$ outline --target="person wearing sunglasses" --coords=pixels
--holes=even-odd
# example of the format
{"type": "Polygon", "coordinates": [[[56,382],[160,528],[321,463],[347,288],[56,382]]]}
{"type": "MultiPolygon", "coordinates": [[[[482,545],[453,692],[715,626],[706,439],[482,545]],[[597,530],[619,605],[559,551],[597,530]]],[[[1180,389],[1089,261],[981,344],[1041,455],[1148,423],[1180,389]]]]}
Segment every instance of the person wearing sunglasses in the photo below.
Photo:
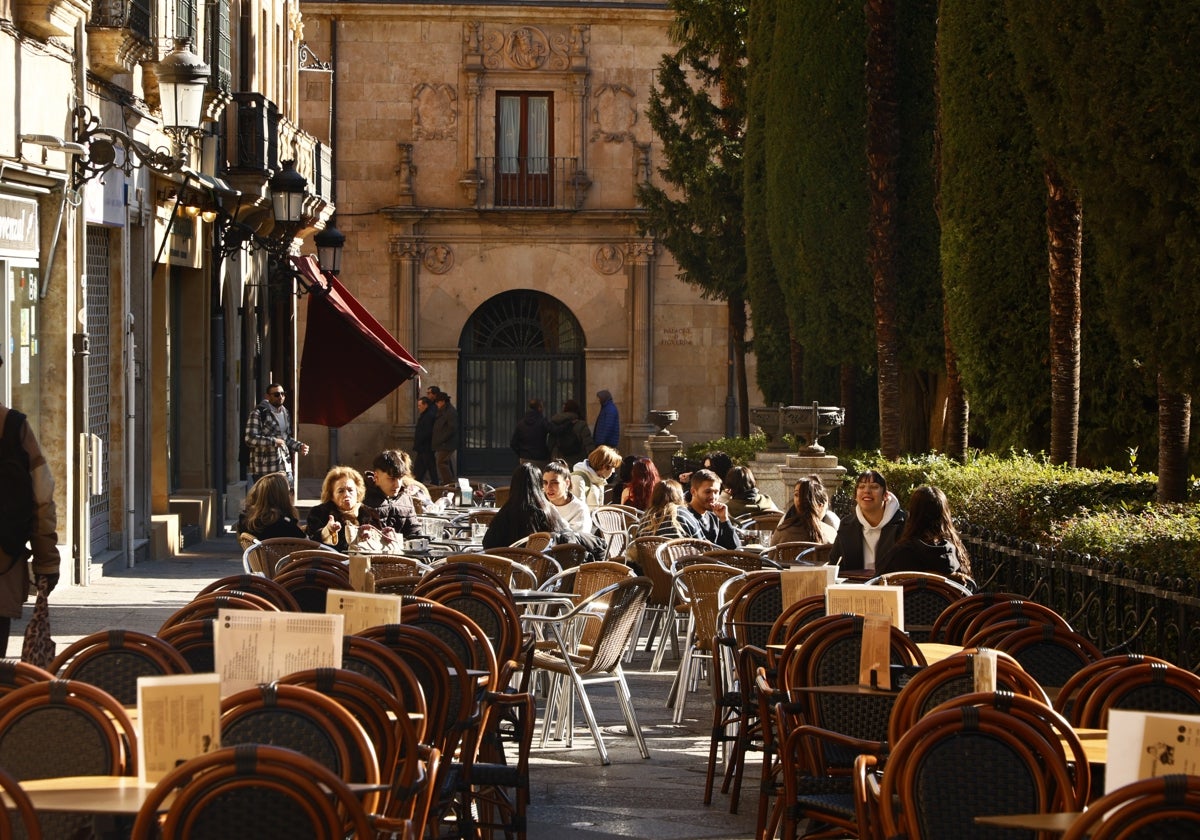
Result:
{"type": "Polygon", "coordinates": [[[283,386],[277,383],[271,383],[266,390],[265,398],[252,411],[245,430],[244,439],[249,449],[249,470],[251,483],[272,472],[282,472],[286,474],[289,486],[294,489],[295,483],[292,466],[292,453],[308,454],[310,447],[294,438],[289,414],[284,404],[286,396],[283,386]]]}

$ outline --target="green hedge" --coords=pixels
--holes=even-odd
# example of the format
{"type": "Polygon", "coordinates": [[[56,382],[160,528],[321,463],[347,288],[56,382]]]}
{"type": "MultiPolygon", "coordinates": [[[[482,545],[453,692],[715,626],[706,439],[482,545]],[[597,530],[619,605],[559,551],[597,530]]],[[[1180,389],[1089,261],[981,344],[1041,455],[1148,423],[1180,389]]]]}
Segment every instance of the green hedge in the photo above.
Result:
{"type": "MultiPolygon", "coordinates": [[[[1016,539],[1086,554],[1169,575],[1200,576],[1200,480],[1190,479],[1188,505],[1164,505],[1153,503],[1157,476],[1147,473],[1072,468],[1050,464],[1043,456],[1020,452],[1004,456],[980,454],[963,464],[939,455],[913,456],[897,462],[886,461],[878,452],[839,453],[840,464],[848,469],[843,490],[852,496],[856,474],[874,468],[886,476],[889,488],[904,505],[914,486],[934,484],[946,493],[955,517],[1016,539]]],[[[764,435],[719,440],[692,445],[686,455],[698,458],[710,450],[724,450],[738,463],[745,464],[767,445],[764,435]]]]}

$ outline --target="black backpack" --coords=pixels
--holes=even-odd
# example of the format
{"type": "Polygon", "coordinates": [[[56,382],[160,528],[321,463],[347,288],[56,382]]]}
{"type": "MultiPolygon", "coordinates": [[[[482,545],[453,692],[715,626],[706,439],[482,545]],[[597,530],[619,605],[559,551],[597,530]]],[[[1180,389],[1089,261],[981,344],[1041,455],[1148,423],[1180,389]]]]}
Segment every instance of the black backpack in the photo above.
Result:
{"type": "Polygon", "coordinates": [[[0,439],[0,486],[5,489],[0,495],[0,548],[13,560],[9,567],[18,562],[24,562],[31,554],[28,544],[34,530],[35,504],[29,456],[20,442],[20,434],[26,420],[26,415],[10,409],[4,426],[3,435],[0,439]]]}
{"type": "Polygon", "coordinates": [[[553,440],[549,442],[552,451],[570,463],[584,455],[582,440],[576,429],[579,420],[568,420],[556,424],[552,435],[553,440]]]}

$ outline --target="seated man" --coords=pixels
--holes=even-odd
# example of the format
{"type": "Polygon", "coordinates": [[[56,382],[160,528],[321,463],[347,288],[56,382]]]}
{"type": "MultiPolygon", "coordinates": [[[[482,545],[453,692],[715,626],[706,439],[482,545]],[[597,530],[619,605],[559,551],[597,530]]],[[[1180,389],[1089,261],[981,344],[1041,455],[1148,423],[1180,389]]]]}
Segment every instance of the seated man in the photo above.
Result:
{"type": "Polygon", "coordinates": [[[687,506],[680,511],[680,516],[689,516],[695,521],[699,535],[705,539],[727,549],[737,549],[741,547],[740,538],[730,519],[727,505],[718,498],[721,488],[721,480],[712,470],[702,469],[692,473],[690,480],[691,498],[687,506]]]}

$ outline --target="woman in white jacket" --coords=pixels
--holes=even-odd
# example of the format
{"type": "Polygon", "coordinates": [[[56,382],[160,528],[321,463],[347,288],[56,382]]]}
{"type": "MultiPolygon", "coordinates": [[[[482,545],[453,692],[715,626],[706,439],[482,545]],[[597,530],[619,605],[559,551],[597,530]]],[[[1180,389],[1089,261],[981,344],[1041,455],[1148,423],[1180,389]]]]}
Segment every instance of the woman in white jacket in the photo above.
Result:
{"type": "Polygon", "coordinates": [[[591,509],[605,505],[605,489],[608,479],[621,464],[622,457],[618,451],[608,446],[599,446],[590,453],[586,460],[576,463],[572,469],[571,478],[571,492],[578,498],[582,498],[591,509]]]}

